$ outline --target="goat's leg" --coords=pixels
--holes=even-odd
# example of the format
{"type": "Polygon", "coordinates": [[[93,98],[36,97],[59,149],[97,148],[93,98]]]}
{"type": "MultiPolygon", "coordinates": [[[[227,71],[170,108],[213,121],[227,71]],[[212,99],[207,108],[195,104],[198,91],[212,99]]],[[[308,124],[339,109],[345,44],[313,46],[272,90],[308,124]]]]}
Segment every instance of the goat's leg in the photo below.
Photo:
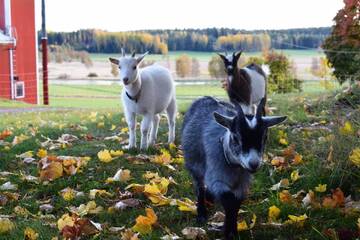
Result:
{"type": "Polygon", "coordinates": [[[130,148],[135,148],[136,146],[136,114],[125,109],[125,118],[128,125],[129,131],[129,143],[127,147],[130,148]]]}
{"type": "Polygon", "coordinates": [[[150,136],[149,145],[151,145],[155,144],[157,137],[158,129],[160,120],[160,116],[159,114],[155,114],[154,117],[152,126],[150,136]]]}
{"type": "Polygon", "coordinates": [[[198,183],[197,186],[197,222],[202,224],[206,222],[207,220],[207,212],[205,202],[205,197],[206,191],[205,187],[203,183],[198,183]]]}
{"type": "Polygon", "coordinates": [[[238,235],[237,230],[237,218],[238,212],[240,208],[241,200],[235,197],[235,195],[231,192],[226,192],[221,195],[220,200],[223,207],[225,211],[225,216],[224,231],[225,239],[228,240],[236,239],[238,235]]]}
{"type": "Polygon", "coordinates": [[[149,130],[151,129],[151,125],[154,117],[154,115],[150,114],[148,114],[144,116],[142,121],[141,124],[141,143],[140,147],[142,150],[147,149],[148,145],[148,140],[149,130]]]}
{"type": "Polygon", "coordinates": [[[169,132],[168,141],[169,143],[173,143],[175,140],[175,130],[176,114],[177,110],[175,97],[174,96],[170,103],[167,109],[166,109],[168,121],[169,128],[169,132]]]}

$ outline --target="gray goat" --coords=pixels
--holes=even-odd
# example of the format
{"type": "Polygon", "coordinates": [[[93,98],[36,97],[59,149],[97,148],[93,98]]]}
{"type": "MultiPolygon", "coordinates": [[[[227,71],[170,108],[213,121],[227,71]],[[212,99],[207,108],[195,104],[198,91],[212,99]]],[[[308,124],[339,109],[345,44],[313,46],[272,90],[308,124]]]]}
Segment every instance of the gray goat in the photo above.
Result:
{"type": "Polygon", "coordinates": [[[211,97],[204,97],[195,101],[191,106],[185,115],[182,131],[182,145],[187,168],[191,174],[194,180],[198,200],[197,207],[197,220],[204,223],[207,219],[207,213],[205,205],[205,200],[211,201],[216,200],[221,202],[225,212],[225,220],[224,229],[225,239],[233,239],[237,234],[237,214],[241,203],[246,197],[249,187],[251,178],[251,174],[257,170],[261,164],[264,149],[267,129],[286,120],[286,116],[270,116],[266,117],[262,116],[265,103],[265,98],[262,99],[257,108],[256,115],[245,115],[240,105],[233,105],[229,103],[219,101],[211,97]]]}

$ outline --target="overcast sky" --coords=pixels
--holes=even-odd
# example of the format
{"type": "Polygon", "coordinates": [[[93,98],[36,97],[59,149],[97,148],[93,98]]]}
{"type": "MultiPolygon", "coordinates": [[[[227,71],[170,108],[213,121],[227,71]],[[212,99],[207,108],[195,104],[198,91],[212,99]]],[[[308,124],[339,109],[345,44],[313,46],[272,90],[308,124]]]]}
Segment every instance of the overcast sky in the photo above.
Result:
{"type": "MultiPolygon", "coordinates": [[[[331,26],[333,17],[343,5],[343,0],[100,0],[46,0],[47,20],[47,29],[53,31],[72,31],[80,29],[93,28],[111,31],[121,31],[147,29],[201,28],[214,27],[222,27],[251,30],[256,29],[279,29],[313,27],[331,26]]],[[[36,0],[37,8],[37,26],[40,30],[40,0],[36,0]]]]}

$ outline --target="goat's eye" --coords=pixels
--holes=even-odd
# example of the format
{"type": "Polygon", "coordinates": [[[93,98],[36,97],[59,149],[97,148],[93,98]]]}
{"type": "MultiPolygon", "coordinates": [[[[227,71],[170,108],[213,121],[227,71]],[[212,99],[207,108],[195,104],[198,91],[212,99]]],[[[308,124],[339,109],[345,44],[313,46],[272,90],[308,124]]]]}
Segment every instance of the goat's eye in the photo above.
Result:
{"type": "Polygon", "coordinates": [[[137,66],[133,66],[133,70],[136,70],[137,66]]]}
{"type": "Polygon", "coordinates": [[[119,69],[121,69],[121,66],[118,66],[119,69]]]}

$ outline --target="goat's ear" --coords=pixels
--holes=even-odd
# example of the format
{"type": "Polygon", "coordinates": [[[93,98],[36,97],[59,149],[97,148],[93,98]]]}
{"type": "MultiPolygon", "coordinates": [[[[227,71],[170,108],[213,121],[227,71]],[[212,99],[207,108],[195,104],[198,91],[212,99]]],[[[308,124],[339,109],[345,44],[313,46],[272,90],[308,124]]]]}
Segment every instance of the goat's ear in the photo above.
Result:
{"type": "Polygon", "coordinates": [[[259,119],[263,116],[265,112],[264,113],[265,109],[266,99],[267,98],[263,97],[257,107],[256,116],[257,119],[259,119]]]}
{"type": "Polygon", "coordinates": [[[110,57],[109,59],[111,63],[116,64],[114,65],[119,65],[119,60],[118,59],[112,58],[110,57]]]}
{"type": "Polygon", "coordinates": [[[148,51],[146,52],[137,58],[137,63],[139,64],[149,52],[148,51]]]}
{"type": "Polygon", "coordinates": [[[217,53],[223,61],[224,62],[226,63],[228,61],[225,55],[221,54],[222,53],[217,53]]]}
{"type": "Polygon", "coordinates": [[[214,112],[213,115],[216,122],[222,126],[228,129],[231,129],[232,124],[234,119],[233,117],[229,117],[222,115],[217,112],[214,112]]]}
{"type": "Polygon", "coordinates": [[[234,52],[233,55],[233,64],[237,64],[238,61],[242,53],[242,51],[236,51],[238,52],[234,52]]]}
{"type": "Polygon", "coordinates": [[[268,116],[266,117],[262,117],[262,119],[265,125],[269,128],[276,125],[281,123],[286,120],[287,116],[268,116]]]}

